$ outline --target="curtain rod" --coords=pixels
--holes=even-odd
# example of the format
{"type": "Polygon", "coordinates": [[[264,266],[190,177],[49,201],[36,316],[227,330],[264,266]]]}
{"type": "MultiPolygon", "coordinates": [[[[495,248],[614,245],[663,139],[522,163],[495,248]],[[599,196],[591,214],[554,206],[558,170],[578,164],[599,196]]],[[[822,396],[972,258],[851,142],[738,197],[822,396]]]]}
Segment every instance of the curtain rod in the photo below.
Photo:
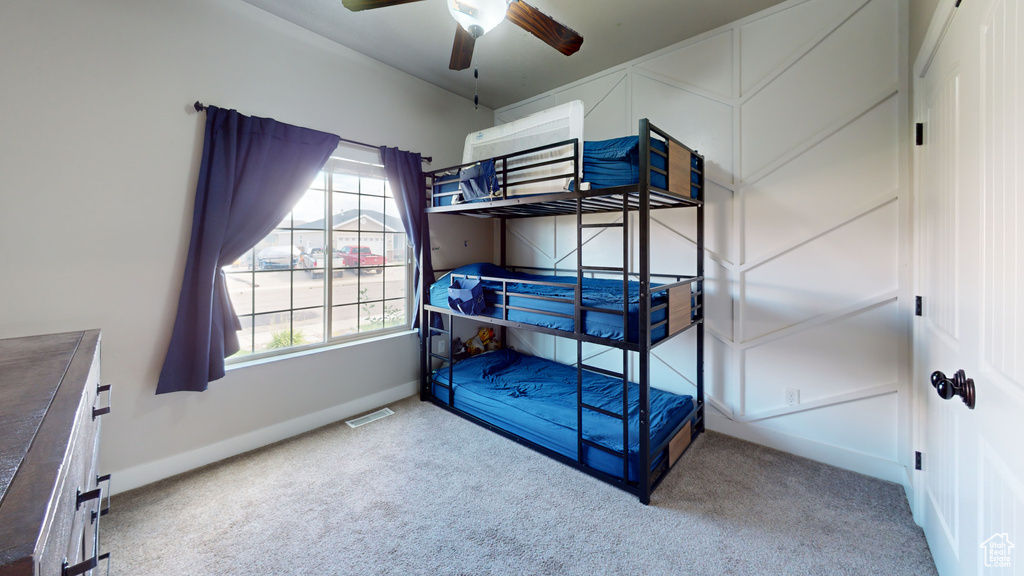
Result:
{"type": "MultiPolygon", "coordinates": [[[[368,148],[374,149],[379,151],[380,147],[374,145],[339,137],[341,141],[351,144],[361,146],[368,148]]],[[[206,111],[208,107],[197,100],[193,105],[194,108],[197,112],[206,111]]],[[[422,161],[428,163],[432,163],[432,157],[428,156],[421,156],[422,161]]]]}

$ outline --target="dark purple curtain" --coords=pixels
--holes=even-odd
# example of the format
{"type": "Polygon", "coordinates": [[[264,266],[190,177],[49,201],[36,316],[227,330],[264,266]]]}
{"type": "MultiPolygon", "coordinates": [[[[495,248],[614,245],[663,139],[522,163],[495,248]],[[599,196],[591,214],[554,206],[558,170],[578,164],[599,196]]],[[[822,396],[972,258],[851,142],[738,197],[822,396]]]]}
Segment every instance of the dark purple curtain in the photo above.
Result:
{"type": "Polygon", "coordinates": [[[167,355],[158,381],[157,394],[179,391],[204,391],[210,381],[224,377],[224,359],[239,350],[237,334],[240,324],[229,299],[222,267],[238,259],[274,229],[308,188],[310,183],[338,145],[339,136],[281,123],[272,119],[244,116],[235,111],[210,106],[207,110],[204,147],[196,193],[191,238],[176,318],[167,355]]]}
{"type": "MultiPolygon", "coordinates": [[[[426,194],[425,181],[422,171],[422,159],[420,154],[402,151],[396,148],[380,147],[380,153],[390,187],[395,198],[400,216],[417,258],[414,269],[413,284],[415,288],[415,303],[417,310],[420,304],[419,279],[422,274],[428,287],[434,280],[434,274],[431,263],[431,252],[429,246],[421,246],[424,237],[429,238],[429,229],[427,216],[425,212],[426,204],[426,194]]],[[[414,314],[413,328],[418,325],[418,315],[414,314]]]]}

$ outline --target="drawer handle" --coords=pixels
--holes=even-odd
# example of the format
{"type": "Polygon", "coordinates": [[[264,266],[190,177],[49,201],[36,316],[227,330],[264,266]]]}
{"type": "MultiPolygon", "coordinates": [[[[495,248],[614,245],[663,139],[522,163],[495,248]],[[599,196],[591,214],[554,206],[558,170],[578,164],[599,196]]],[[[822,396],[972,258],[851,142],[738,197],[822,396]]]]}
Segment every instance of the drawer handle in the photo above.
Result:
{"type": "Polygon", "coordinates": [[[106,385],[97,385],[97,399],[101,393],[106,392],[107,394],[107,406],[100,408],[93,408],[92,419],[94,420],[98,417],[110,413],[112,404],[112,390],[111,392],[112,385],[106,383],[106,385]]]}
{"type": "Polygon", "coordinates": [[[81,505],[92,500],[97,500],[101,498],[102,494],[102,490],[98,488],[83,493],[80,488],[77,489],[76,512],[81,506],[81,505]]]}
{"type": "Polygon", "coordinates": [[[110,474],[100,476],[96,476],[96,484],[98,487],[100,483],[107,482],[106,499],[106,507],[101,507],[92,512],[91,518],[94,523],[98,517],[107,515],[110,510],[110,505],[111,487],[110,482],[111,478],[110,474]]]}
{"type": "Polygon", "coordinates": [[[62,567],[62,576],[79,576],[98,567],[100,561],[107,561],[107,572],[109,575],[110,559],[110,553],[108,552],[91,558],[73,566],[68,565],[67,559],[64,560],[62,567]]]}
{"type": "Polygon", "coordinates": [[[97,567],[98,565],[98,557],[95,556],[91,558],[73,566],[69,566],[67,560],[65,559],[62,566],[62,576],[79,576],[97,567]]]}

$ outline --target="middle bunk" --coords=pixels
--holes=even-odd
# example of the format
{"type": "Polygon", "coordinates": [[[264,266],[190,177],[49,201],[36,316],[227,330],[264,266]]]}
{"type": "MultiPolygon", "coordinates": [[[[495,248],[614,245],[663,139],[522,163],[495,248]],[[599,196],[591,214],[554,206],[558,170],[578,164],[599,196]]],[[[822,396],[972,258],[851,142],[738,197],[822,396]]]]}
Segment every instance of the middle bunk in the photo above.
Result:
{"type": "Polygon", "coordinates": [[[647,504],[653,490],[704,426],[703,353],[703,218],[704,196],[703,157],[644,119],[635,136],[594,143],[572,139],[520,150],[427,173],[428,214],[452,214],[499,219],[501,228],[498,264],[474,263],[449,271],[429,286],[421,285],[421,397],[631,493],[647,504]],[[576,215],[576,269],[544,269],[506,266],[507,219],[572,215],[576,215]],[[507,327],[576,340],[576,362],[569,366],[503,349],[457,362],[452,357],[456,317],[498,326],[503,343],[507,327]],[[692,207],[697,212],[696,269],[693,274],[651,273],[651,210],[692,207]],[[675,394],[650,386],[651,350],[692,327],[697,329],[695,395],[675,394]],[[622,266],[585,265],[583,233],[589,229],[622,228],[622,266]],[[621,351],[621,371],[586,364],[584,342],[621,351]],[[473,287],[484,297],[470,316],[451,308],[449,287],[473,287]],[[613,223],[590,221],[584,215],[619,212],[623,218],[613,223]],[[635,234],[636,254],[631,248],[630,212],[638,215],[635,234]],[[436,346],[435,339],[445,340],[446,346],[436,346]]]}

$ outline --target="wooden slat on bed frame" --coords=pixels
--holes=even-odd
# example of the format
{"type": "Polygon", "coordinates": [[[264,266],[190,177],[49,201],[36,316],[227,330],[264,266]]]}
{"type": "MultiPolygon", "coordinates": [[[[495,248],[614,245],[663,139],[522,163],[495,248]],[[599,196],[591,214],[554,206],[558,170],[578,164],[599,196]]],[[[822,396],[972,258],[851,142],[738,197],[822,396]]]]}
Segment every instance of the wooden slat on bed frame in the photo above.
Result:
{"type": "Polygon", "coordinates": [[[673,466],[689,445],[692,439],[691,422],[688,422],[676,435],[669,443],[669,467],[673,466]]]}
{"type": "Polygon", "coordinates": [[[668,289],[668,337],[688,327],[692,322],[692,283],[668,289]]]}
{"type": "Polygon", "coordinates": [[[689,150],[669,139],[668,144],[668,190],[673,193],[686,197],[690,197],[691,158],[691,154],[689,150]]]}

